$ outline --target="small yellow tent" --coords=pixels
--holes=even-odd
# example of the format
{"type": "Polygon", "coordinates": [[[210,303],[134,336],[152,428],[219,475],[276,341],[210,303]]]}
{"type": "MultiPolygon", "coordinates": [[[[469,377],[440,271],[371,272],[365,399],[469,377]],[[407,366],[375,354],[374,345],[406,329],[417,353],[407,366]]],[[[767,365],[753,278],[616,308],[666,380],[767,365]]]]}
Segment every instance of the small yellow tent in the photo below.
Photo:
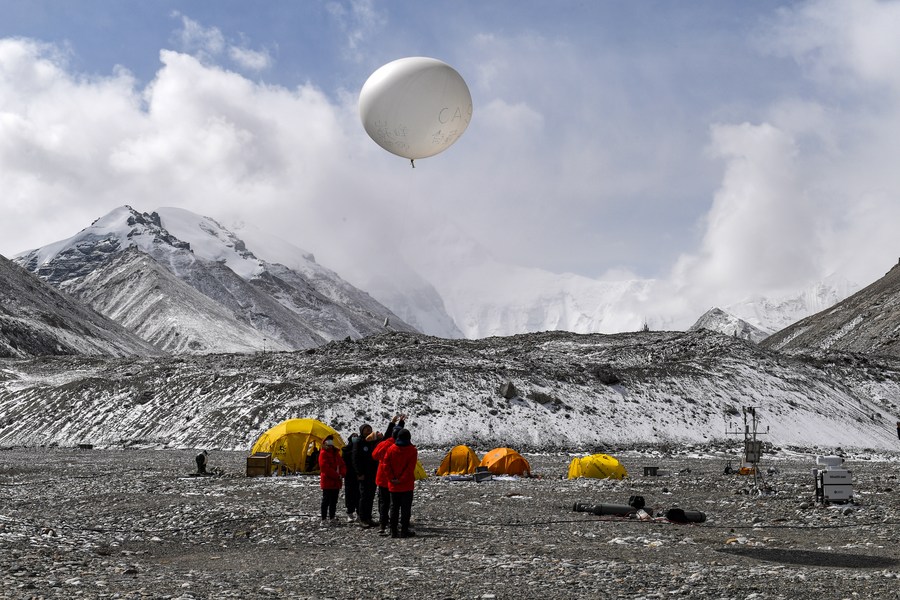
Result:
{"type": "MultiPolygon", "coordinates": [[[[335,448],[342,449],[345,443],[339,434],[329,426],[317,420],[311,419],[290,419],[276,425],[259,436],[250,453],[267,452],[272,454],[272,458],[281,461],[291,472],[305,472],[307,449],[312,441],[316,448],[320,448],[325,437],[333,434],[335,448]]],[[[314,465],[313,471],[318,470],[318,465],[314,465]]]]}
{"type": "Polygon", "coordinates": [[[417,461],[414,473],[416,481],[420,480],[427,479],[428,475],[421,462],[417,461]]]}
{"type": "Polygon", "coordinates": [[[530,476],[531,472],[529,462],[516,451],[512,449],[503,447],[505,448],[495,448],[484,455],[479,466],[487,467],[490,472],[496,475],[525,475],[530,476]]]}
{"type": "Polygon", "coordinates": [[[576,457],[571,461],[568,472],[568,478],[571,479],[580,477],[595,478],[603,478],[622,479],[628,475],[626,470],[622,464],[614,457],[604,454],[595,454],[582,457],[576,457]]]}
{"type": "Polygon", "coordinates": [[[453,475],[462,475],[474,473],[479,464],[479,460],[475,452],[467,446],[463,445],[458,445],[453,448],[446,454],[437,470],[436,474],[440,476],[453,475]]]}

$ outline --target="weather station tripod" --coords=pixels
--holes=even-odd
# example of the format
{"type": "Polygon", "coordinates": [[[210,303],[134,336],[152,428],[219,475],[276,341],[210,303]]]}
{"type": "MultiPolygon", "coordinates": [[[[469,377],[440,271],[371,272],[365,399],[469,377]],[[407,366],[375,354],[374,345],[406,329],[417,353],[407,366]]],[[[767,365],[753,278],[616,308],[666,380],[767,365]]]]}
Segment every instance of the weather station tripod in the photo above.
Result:
{"type": "Polygon", "coordinates": [[[764,480],[761,471],[760,464],[762,456],[762,441],[756,438],[762,435],[768,435],[768,426],[765,432],[759,431],[759,422],[758,407],[750,406],[742,406],[743,428],[739,428],[730,423],[726,424],[726,435],[742,435],[744,439],[742,460],[740,469],[736,471],[731,467],[730,462],[726,465],[725,474],[737,473],[746,476],[753,476],[753,489],[760,494],[769,493],[771,490],[764,480]]]}

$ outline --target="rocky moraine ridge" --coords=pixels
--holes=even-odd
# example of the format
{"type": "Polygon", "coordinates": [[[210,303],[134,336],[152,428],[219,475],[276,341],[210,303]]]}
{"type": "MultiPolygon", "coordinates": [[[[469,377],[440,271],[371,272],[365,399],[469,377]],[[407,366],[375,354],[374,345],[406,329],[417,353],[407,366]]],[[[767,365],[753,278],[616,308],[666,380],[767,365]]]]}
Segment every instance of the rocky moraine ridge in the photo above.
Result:
{"type": "Polygon", "coordinates": [[[549,333],[477,340],[448,340],[415,334],[394,333],[329,344],[300,352],[118,359],[67,357],[8,361],[0,364],[0,445],[32,444],[38,435],[42,444],[115,446],[248,448],[261,432],[281,420],[298,417],[318,418],[345,434],[364,421],[377,423],[400,411],[410,414],[419,442],[430,447],[458,443],[490,443],[530,449],[582,449],[610,443],[686,443],[723,439],[728,422],[738,422],[744,406],[758,406],[774,443],[785,444],[892,448],[897,443],[893,417],[900,412],[900,366],[896,359],[851,354],[795,357],[773,353],[745,341],[703,330],[690,332],[643,332],[617,335],[549,333]]]}

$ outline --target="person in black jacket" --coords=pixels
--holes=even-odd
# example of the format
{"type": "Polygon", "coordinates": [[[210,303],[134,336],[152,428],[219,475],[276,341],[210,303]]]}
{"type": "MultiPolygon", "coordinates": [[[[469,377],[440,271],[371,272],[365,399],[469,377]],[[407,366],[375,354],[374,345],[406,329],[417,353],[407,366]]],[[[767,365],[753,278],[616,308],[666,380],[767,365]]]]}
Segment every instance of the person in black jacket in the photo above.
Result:
{"type": "Polygon", "coordinates": [[[353,456],[354,448],[360,439],[358,434],[355,432],[349,436],[348,442],[342,450],[342,455],[347,469],[344,482],[345,496],[345,503],[348,522],[352,522],[356,520],[359,501],[359,494],[360,488],[353,462],[353,456]]]}
{"type": "MultiPolygon", "coordinates": [[[[208,450],[204,450],[197,455],[196,454],[195,460],[197,468],[197,474],[207,474],[206,467],[208,463],[208,450]]],[[[900,432],[900,424],[898,424],[898,432],[900,432]]]]}
{"type": "Polygon", "coordinates": [[[353,466],[356,472],[359,486],[358,516],[360,525],[367,528],[375,526],[372,515],[376,486],[376,480],[377,462],[372,459],[371,453],[381,436],[374,433],[371,425],[365,424],[360,427],[360,438],[353,450],[353,466]]]}

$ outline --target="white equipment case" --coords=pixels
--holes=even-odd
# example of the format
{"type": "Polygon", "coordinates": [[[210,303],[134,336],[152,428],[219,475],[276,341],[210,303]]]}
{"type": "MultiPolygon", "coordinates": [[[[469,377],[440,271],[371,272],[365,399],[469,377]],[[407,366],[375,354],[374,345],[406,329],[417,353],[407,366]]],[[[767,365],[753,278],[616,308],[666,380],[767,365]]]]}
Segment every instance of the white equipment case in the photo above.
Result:
{"type": "Polygon", "coordinates": [[[815,493],[817,501],[823,503],[838,503],[851,502],[853,495],[852,474],[849,470],[840,468],[843,464],[843,458],[838,456],[818,456],[816,459],[817,465],[824,466],[824,469],[814,469],[815,481],[815,493]]]}

